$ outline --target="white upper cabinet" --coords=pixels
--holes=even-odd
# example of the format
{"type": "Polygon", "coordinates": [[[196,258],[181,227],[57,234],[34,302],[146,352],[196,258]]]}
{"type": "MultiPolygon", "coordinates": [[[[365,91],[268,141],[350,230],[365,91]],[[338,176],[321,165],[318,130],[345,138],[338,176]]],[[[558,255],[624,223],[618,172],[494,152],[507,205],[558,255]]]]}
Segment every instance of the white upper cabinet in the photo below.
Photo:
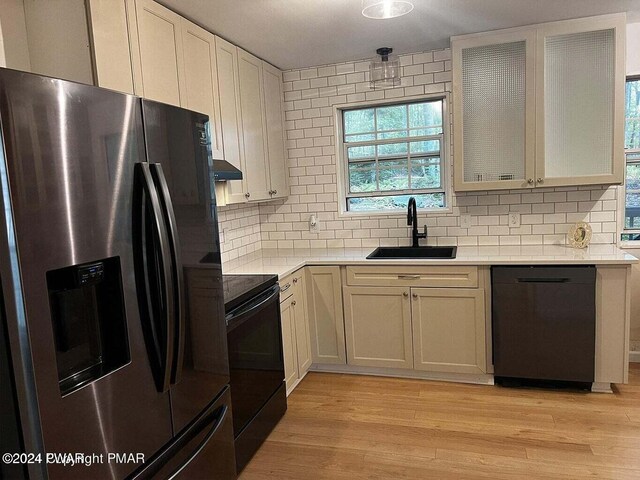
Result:
{"type": "Polygon", "coordinates": [[[576,185],[607,183],[619,183],[623,182],[624,112],[624,92],[625,70],[624,66],[625,24],[624,14],[597,18],[545,24],[538,29],[537,46],[537,122],[536,181],[543,186],[576,185]]]}
{"type": "Polygon", "coordinates": [[[288,184],[287,155],[285,145],[282,79],[282,72],[266,62],[262,62],[263,72],[264,112],[266,129],[267,147],[267,155],[270,184],[270,198],[285,198],[289,195],[288,184]]]}
{"type": "Polygon", "coordinates": [[[534,174],[535,84],[534,68],[535,30],[528,30],[497,34],[489,34],[460,39],[453,42],[454,79],[454,154],[458,161],[454,170],[456,189],[465,190],[527,187],[534,174]]]}
{"type": "Polygon", "coordinates": [[[245,168],[243,172],[246,178],[247,200],[254,201],[270,199],[269,179],[266,152],[266,129],[263,117],[264,106],[262,84],[262,61],[242,49],[238,49],[238,75],[241,116],[241,130],[245,161],[245,168]]]}
{"type": "Polygon", "coordinates": [[[616,183],[623,181],[623,149],[624,41],[625,15],[612,15],[544,24],[452,38],[454,113],[454,184],[457,191],[616,183]]]}
{"type": "MultiPolygon", "coordinates": [[[[241,124],[238,85],[238,51],[237,47],[219,37],[216,37],[216,46],[218,89],[220,103],[222,136],[224,140],[224,146],[225,160],[243,172],[243,176],[246,169],[244,163],[244,156],[242,140],[240,129],[241,124]]],[[[244,177],[243,180],[228,181],[223,183],[223,187],[217,190],[217,198],[218,204],[229,204],[247,202],[244,177]]]]}
{"type": "Polygon", "coordinates": [[[136,0],[137,40],[139,55],[140,88],[136,88],[136,92],[149,99],[178,106],[183,105],[184,76],[184,67],[182,37],[182,18],[170,10],[151,0],[136,0]]]}
{"type": "Polygon", "coordinates": [[[185,92],[184,106],[188,109],[204,113],[210,117],[210,132],[213,158],[224,159],[217,76],[216,46],[214,35],[189,21],[181,18],[182,28],[182,39],[184,56],[185,92]]]}

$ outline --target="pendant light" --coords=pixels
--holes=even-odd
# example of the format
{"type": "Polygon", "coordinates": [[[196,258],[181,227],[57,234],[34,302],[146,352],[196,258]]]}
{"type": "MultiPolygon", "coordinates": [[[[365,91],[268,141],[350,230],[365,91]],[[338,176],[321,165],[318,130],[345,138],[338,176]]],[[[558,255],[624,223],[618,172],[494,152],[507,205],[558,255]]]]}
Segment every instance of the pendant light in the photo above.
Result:
{"type": "Polygon", "coordinates": [[[369,71],[370,89],[392,88],[400,85],[401,81],[400,71],[400,63],[398,57],[392,54],[393,49],[388,47],[383,47],[376,50],[378,56],[371,60],[369,71]]]}
{"type": "Polygon", "coordinates": [[[406,0],[362,0],[362,13],[365,17],[373,19],[388,19],[398,17],[406,14],[412,11],[414,7],[412,1],[406,0]]]}

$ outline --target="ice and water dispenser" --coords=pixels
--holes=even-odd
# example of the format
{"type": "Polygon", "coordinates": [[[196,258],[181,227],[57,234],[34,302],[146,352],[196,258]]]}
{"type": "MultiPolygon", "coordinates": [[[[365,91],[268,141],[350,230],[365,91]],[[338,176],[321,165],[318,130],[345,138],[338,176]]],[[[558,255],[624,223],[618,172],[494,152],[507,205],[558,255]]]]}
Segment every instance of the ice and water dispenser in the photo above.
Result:
{"type": "Polygon", "coordinates": [[[123,366],[130,360],[120,262],[119,256],[93,262],[71,266],[47,272],[46,276],[55,341],[57,367],[61,394],[65,395],[123,366]]]}

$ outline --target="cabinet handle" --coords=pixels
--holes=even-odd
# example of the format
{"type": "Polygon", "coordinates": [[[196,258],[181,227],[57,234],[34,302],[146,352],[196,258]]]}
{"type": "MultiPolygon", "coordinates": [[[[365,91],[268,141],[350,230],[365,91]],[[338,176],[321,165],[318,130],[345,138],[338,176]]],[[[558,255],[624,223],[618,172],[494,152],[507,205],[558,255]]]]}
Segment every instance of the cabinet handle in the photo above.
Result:
{"type": "Polygon", "coordinates": [[[250,197],[250,193],[248,191],[246,194],[245,192],[245,197],[248,198],[250,197]]]}
{"type": "Polygon", "coordinates": [[[539,184],[543,183],[544,179],[539,177],[537,180],[537,183],[541,183],[539,184]]]}
{"type": "Polygon", "coordinates": [[[296,301],[295,300],[291,302],[291,305],[294,306],[296,305],[296,301]]]}
{"type": "Polygon", "coordinates": [[[415,280],[420,278],[420,275],[398,275],[397,277],[398,279],[411,280],[415,280]]]}
{"type": "Polygon", "coordinates": [[[282,286],[280,290],[281,292],[285,292],[287,290],[292,286],[290,285],[292,284],[288,283],[283,286],[282,286]]]}
{"type": "Polygon", "coordinates": [[[273,195],[276,195],[277,194],[277,190],[273,190],[273,195]]]}
{"type": "Polygon", "coordinates": [[[531,178],[527,180],[527,183],[531,185],[535,184],[534,183],[534,180],[531,178]]]}
{"type": "Polygon", "coordinates": [[[294,277],[293,282],[295,285],[298,281],[298,279],[296,278],[295,279],[294,277]]]}
{"type": "Polygon", "coordinates": [[[415,300],[416,299],[418,298],[418,294],[417,293],[413,293],[412,296],[415,300]]]}
{"type": "Polygon", "coordinates": [[[410,296],[409,295],[408,292],[403,292],[403,296],[406,297],[410,296]]]}

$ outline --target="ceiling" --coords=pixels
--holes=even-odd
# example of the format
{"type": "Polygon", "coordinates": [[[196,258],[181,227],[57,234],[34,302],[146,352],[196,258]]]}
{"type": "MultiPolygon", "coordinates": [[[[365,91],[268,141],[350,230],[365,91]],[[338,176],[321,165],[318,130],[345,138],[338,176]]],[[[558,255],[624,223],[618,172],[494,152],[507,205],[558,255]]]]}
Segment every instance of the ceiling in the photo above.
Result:
{"type": "Polygon", "coordinates": [[[396,53],[408,53],[448,47],[450,36],[571,18],[618,12],[628,12],[628,22],[640,21],[640,0],[414,0],[415,8],[410,14],[390,20],[372,20],[361,16],[361,0],[159,0],[163,4],[198,24],[282,69],[290,69],[356,60],[373,57],[377,47],[392,46],[396,53]]]}

